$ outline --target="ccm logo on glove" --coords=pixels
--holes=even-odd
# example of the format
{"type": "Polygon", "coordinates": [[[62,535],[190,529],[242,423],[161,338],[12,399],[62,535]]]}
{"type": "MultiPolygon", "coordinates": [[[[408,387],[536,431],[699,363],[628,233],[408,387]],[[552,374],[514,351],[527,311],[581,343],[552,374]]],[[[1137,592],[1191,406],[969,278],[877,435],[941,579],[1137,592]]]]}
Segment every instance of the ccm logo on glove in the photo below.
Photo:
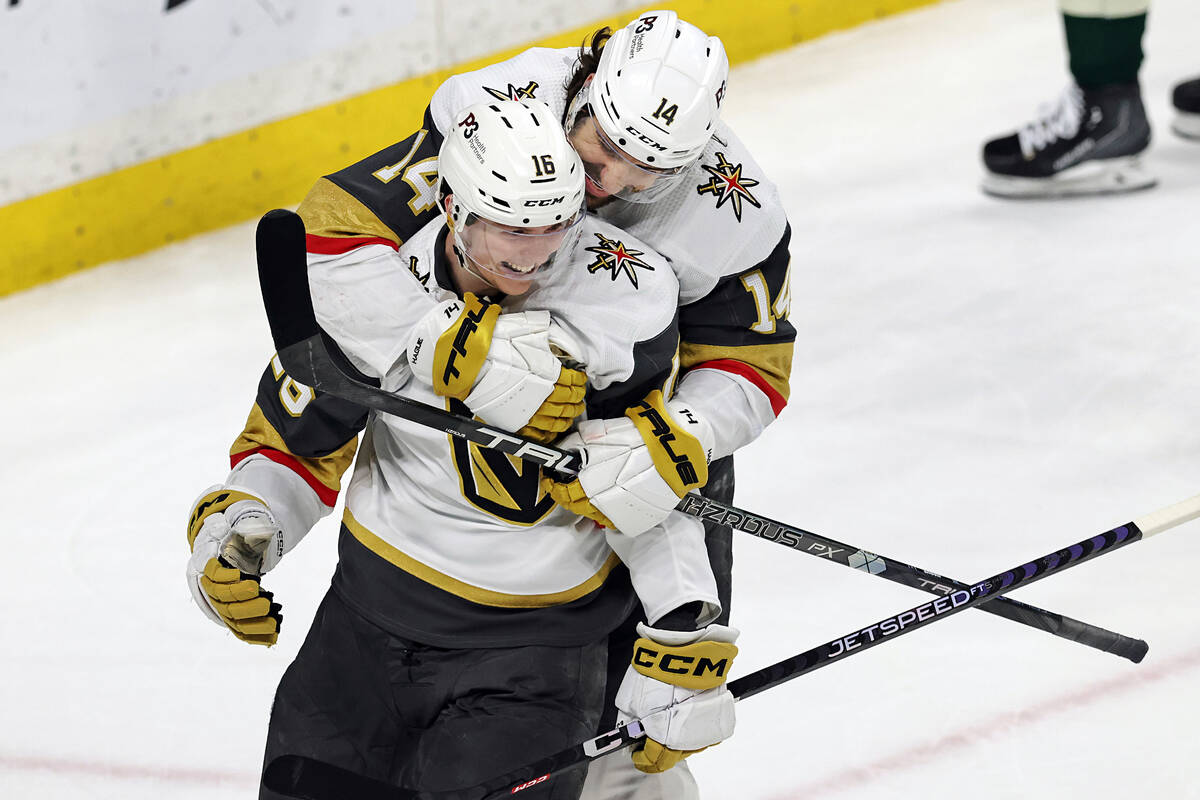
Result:
{"type": "Polygon", "coordinates": [[[738,650],[735,644],[738,632],[734,629],[714,624],[693,632],[656,629],[640,622],[636,628],[640,636],[634,644],[633,658],[616,695],[615,703],[623,720],[639,719],[645,732],[645,741],[636,745],[632,753],[633,764],[639,771],[657,773],[670,769],[689,755],[720,742],[732,735],[735,725],[734,699],[725,682],[738,650]]]}
{"type": "Polygon", "coordinates": [[[737,647],[729,643],[706,641],[685,646],[665,647],[647,638],[640,638],[636,641],[632,663],[633,669],[646,676],[689,689],[703,690],[717,687],[725,682],[731,663],[737,652],[737,647]]]}

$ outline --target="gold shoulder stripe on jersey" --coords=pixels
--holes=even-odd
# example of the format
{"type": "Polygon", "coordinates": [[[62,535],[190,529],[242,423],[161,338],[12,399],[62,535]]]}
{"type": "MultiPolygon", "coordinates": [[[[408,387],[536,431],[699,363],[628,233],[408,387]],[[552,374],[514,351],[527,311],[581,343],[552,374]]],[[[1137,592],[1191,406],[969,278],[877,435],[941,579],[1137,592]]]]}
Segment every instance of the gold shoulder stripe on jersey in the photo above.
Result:
{"type": "Polygon", "coordinates": [[[790,383],[789,378],[793,353],[793,343],[789,341],[763,345],[733,346],[720,346],[689,343],[685,341],[680,345],[680,364],[682,373],[702,363],[726,360],[739,361],[752,367],[785,402],[790,397],[790,383]]]}
{"type": "Polygon", "coordinates": [[[305,225],[306,234],[331,238],[362,237],[366,236],[380,238],[393,242],[398,246],[402,243],[394,231],[389,228],[364,204],[326,178],[319,178],[297,209],[305,225]]]}
{"type": "Polygon", "coordinates": [[[341,489],[341,477],[349,468],[354,458],[358,443],[357,436],[351,438],[343,445],[325,456],[313,457],[300,457],[291,452],[281,435],[264,415],[259,405],[255,403],[249,415],[243,430],[231,447],[230,456],[234,458],[244,453],[264,447],[290,455],[318,481],[336,495],[341,489]]]}

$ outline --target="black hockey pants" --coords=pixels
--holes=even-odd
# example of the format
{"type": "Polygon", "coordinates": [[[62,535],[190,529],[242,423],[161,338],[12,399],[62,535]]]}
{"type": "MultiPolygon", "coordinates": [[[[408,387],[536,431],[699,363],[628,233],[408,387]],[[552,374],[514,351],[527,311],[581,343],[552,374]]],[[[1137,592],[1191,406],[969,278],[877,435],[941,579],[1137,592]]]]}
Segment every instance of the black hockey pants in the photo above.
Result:
{"type": "MultiPolygon", "coordinates": [[[[317,758],[395,785],[433,791],[464,790],[448,796],[470,800],[479,797],[469,787],[594,735],[603,704],[606,640],[577,647],[529,646],[504,649],[447,649],[431,647],[391,635],[356,614],[331,590],[325,596],[301,651],[280,680],[271,714],[264,765],[281,754],[297,754],[317,758]]],[[[577,770],[522,792],[523,800],[576,800],[586,772],[577,770]]],[[[284,800],[262,786],[259,800],[284,800]]]]}

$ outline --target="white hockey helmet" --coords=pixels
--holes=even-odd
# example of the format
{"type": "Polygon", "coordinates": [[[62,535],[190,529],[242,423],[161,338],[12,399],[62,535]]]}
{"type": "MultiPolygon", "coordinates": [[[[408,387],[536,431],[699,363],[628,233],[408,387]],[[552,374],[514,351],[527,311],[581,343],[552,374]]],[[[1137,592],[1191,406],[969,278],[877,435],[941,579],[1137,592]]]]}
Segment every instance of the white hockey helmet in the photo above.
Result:
{"type": "Polygon", "coordinates": [[[560,252],[569,251],[578,239],[578,225],[584,217],[584,180],[582,163],[566,138],[561,125],[547,106],[539,101],[505,101],[480,102],[459,112],[439,151],[439,171],[444,193],[453,193],[447,212],[456,247],[473,268],[512,280],[529,280],[538,269],[550,265],[560,252]]]}
{"type": "MultiPolygon", "coordinates": [[[[681,20],[674,11],[648,11],[618,31],[605,43],[595,74],[577,96],[568,115],[568,130],[572,130],[584,105],[597,124],[603,145],[636,167],[641,167],[660,184],[671,182],[661,180],[693,164],[706,147],[714,131],[726,89],[729,65],[722,41],[681,20]]],[[[629,200],[649,200],[637,191],[616,194],[629,200]]]]}

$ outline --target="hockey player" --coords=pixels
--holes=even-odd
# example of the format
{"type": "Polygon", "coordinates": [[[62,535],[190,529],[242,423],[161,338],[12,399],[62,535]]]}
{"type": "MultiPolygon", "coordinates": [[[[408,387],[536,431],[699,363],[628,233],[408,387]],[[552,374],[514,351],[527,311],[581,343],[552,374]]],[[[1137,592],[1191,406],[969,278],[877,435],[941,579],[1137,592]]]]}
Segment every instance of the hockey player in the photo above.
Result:
{"type": "MultiPolygon", "coordinates": [[[[565,503],[626,530],[666,517],[681,493],[702,483],[701,492],[728,502],[733,494],[732,452],[756,438],[786,405],[794,330],[789,321],[789,226],[776,190],[742,143],[718,115],[726,92],[728,64],[722,43],[667,11],[650,11],[610,36],[607,29],[596,32],[583,50],[533,48],[509,60],[449,79],[434,95],[420,132],[363,160],[357,167],[319,180],[300,208],[318,250],[328,237],[396,238],[407,215],[424,219],[435,212],[434,179],[438,146],[454,126],[455,111],[477,101],[522,98],[542,100],[570,127],[571,140],[587,167],[587,204],[594,213],[643,240],[668,259],[679,280],[680,377],[672,403],[688,408],[708,458],[707,480],[670,484],[651,461],[620,407],[611,409],[607,421],[593,414],[581,433],[591,451],[628,453],[629,469],[588,469],[581,481],[552,489],[565,503]],[[382,194],[381,183],[396,189],[382,194]]],[[[672,769],[647,782],[623,771],[632,761],[623,753],[604,759],[588,780],[588,796],[656,798],[683,800],[697,794],[686,768],[672,769]]],[[[707,532],[709,552],[717,575],[724,623],[729,615],[732,534],[728,529],[712,526],[707,532]]],[[[596,267],[613,276],[639,274],[636,254],[617,241],[591,241],[596,267]]],[[[626,639],[611,646],[610,701],[627,669],[634,630],[629,624],[626,639]]],[[[677,762],[680,752],[639,767],[659,771],[677,762]]],[[[704,630],[694,616],[671,624],[704,630]]]]}
{"type": "MultiPolygon", "coordinates": [[[[1055,102],[1040,109],[1037,118],[1015,132],[986,142],[982,154],[986,172],[983,184],[984,192],[1005,197],[1052,197],[1126,192],[1155,186],[1158,179],[1143,166],[1142,155],[1150,144],[1151,129],[1142,100],[1138,75],[1143,58],[1142,43],[1150,0],[1060,0],[1073,82],[1055,102]]],[[[1200,138],[1200,79],[1176,85],[1172,99],[1178,114],[1172,128],[1182,136],[1200,138]]]]}
{"type": "MultiPolygon", "coordinates": [[[[587,170],[588,208],[648,243],[669,259],[680,281],[680,379],[674,401],[687,406],[705,434],[700,437],[712,460],[702,492],[729,502],[733,492],[732,452],[757,437],[786,405],[794,330],[789,321],[789,226],[775,189],[740,140],[718,117],[727,87],[728,64],[722,43],[667,11],[648,11],[614,34],[598,31],[584,51],[532,49],[500,64],[451,78],[434,95],[426,123],[445,132],[448,109],[489,96],[535,96],[560,114],[587,170]]],[[[621,530],[637,529],[665,516],[679,499],[640,451],[638,467],[616,471],[601,455],[635,442],[627,419],[585,421],[572,444],[588,448],[590,464],[576,482],[550,488],[558,501],[621,530]]],[[[590,799],[686,800],[699,794],[685,765],[644,780],[629,769],[630,759],[622,752],[594,764],[584,796],[590,799]]],[[[708,544],[721,589],[724,622],[728,620],[732,538],[730,530],[713,526],[708,532],[708,544]]],[[[628,660],[628,646],[612,646],[610,696],[628,660]]],[[[676,752],[652,764],[638,760],[639,770],[663,770],[679,760],[676,752]]]]}
{"type": "MultiPolygon", "coordinates": [[[[631,611],[630,574],[646,618],[659,624],[679,608],[698,610],[682,631],[643,626],[642,635],[666,655],[702,638],[706,652],[726,662],[719,679],[703,687],[676,687],[677,677],[652,665],[624,678],[623,711],[645,720],[653,748],[695,751],[732,733],[732,699],[723,685],[737,632],[710,622],[721,610],[700,524],[678,512],[635,538],[598,529],[540,492],[538,470],[437,431],[366,410],[296,383],[274,362],[265,372],[246,429],[233,448],[234,468],[224,484],[205,491],[189,516],[189,587],[203,612],[250,643],[272,644],[280,631],[280,607],[259,581],[331,507],[361,429],[366,431],[346,499],[336,574],[300,653],[280,682],[272,712],[265,757],[304,754],[401,786],[434,791],[458,791],[595,734],[604,696],[606,637],[631,611]]],[[[603,418],[632,407],[672,432],[676,452],[705,465],[685,406],[663,407],[676,351],[676,280],[666,261],[649,247],[583,212],[583,167],[548,108],[538,102],[490,101],[455,115],[441,149],[436,204],[443,213],[421,227],[411,214],[377,217],[363,210],[393,201],[373,164],[359,163],[329,177],[359,190],[345,205],[305,203],[309,241],[309,279],[318,321],[365,379],[393,391],[543,439],[554,438],[583,410],[584,376],[590,384],[587,410],[603,418]],[[352,212],[366,225],[337,236],[321,226],[352,212]],[[604,258],[614,250],[629,257],[615,268],[604,258]]],[[[530,798],[577,798],[584,775],[570,774],[525,790],[530,798]]],[[[654,437],[641,447],[664,459],[654,437]]]]}

